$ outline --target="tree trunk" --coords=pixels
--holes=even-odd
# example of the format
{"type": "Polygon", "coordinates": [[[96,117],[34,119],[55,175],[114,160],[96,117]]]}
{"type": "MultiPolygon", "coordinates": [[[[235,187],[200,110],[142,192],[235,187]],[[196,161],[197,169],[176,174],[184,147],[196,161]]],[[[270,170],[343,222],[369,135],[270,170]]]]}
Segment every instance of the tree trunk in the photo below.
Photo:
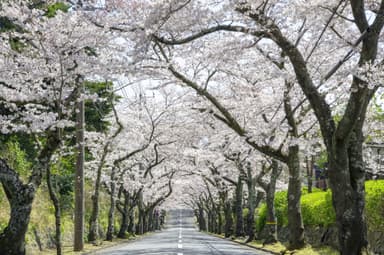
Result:
{"type": "Polygon", "coordinates": [[[12,169],[8,166],[4,160],[0,159],[0,181],[2,184],[11,208],[10,217],[7,226],[0,235],[0,254],[15,255],[25,255],[25,235],[27,231],[34,197],[36,191],[40,185],[43,175],[49,166],[49,163],[52,155],[59,146],[60,140],[56,132],[53,132],[48,135],[46,143],[39,156],[38,161],[32,170],[32,173],[29,179],[29,183],[25,184],[19,179],[19,175],[12,169]]]}
{"type": "Polygon", "coordinates": [[[123,193],[124,197],[124,207],[123,207],[121,212],[122,216],[122,219],[120,229],[118,234],[117,237],[122,238],[126,238],[126,232],[128,231],[129,223],[129,219],[130,201],[130,196],[129,192],[124,190],[122,193],[123,193]]]}
{"type": "Polygon", "coordinates": [[[116,186],[115,179],[116,171],[116,167],[112,167],[111,175],[111,179],[110,188],[111,188],[110,193],[110,207],[108,215],[108,224],[106,238],[107,241],[111,241],[113,240],[114,228],[115,206],[116,208],[116,186]]]}
{"type": "Polygon", "coordinates": [[[143,226],[143,234],[148,232],[148,212],[144,209],[143,208],[143,213],[142,217],[143,221],[142,220],[143,224],[142,224],[143,226]]]}
{"type": "Polygon", "coordinates": [[[230,237],[233,233],[233,226],[232,209],[232,204],[230,200],[227,200],[225,203],[224,208],[225,226],[225,231],[224,229],[225,236],[226,238],[230,237]]]}
{"type": "Polygon", "coordinates": [[[217,209],[216,214],[217,212],[216,218],[218,219],[217,223],[218,221],[217,228],[217,234],[221,234],[223,229],[223,220],[221,212],[221,205],[220,203],[217,207],[217,209]]]}
{"type": "Polygon", "coordinates": [[[210,209],[206,209],[207,214],[208,226],[208,232],[213,232],[213,226],[212,215],[212,211],[210,209]]]}
{"type": "Polygon", "coordinates": [[[55,236],[55,243],[56,247],[57,255],[61,255],[62,253],[61,231],[61,214],[60,203],[55,191],[53,187],[52,188],[51,173],[50,168],[48,168],[47,171],[47,184],[50,198],[54,206],[55,212],[55,229],[56,227],[55,236]]]}
{"type": "Polygon", "coordinates": [[[92,210],[91,215],[89,221],[89,227],[88,242],[96,242],[99,237],[99,228],[98,230],[99,225],[98,221],[99,213],[99,197],[101,182],[101,175],[106,155],[107,155],[108,146],[105,146],[100,165],[98,167],[97,171],[97,175],[95,183],[95,189],[93,194],[91,198],[92,204],[92,210]]]}
{"type": "Polygon", "coordinates": [[[299,147],[300,146],[297,145],[289,147],[288,163],[289,175],[288,194],[287,192],[288,200],[288,228],[290,233],[289,238],[289,249],[297,249],[301,248],[305,246],[304,231],[304,227],[302,219],[301,206],[300,200],[301,196],[301,175],[300,166],[299,151],[299,147]]]}
{"type": "Polygon", "coordinates": [[[205,218],[204,210],[202,205],[199,205],[198,207],[199,215],[198,220],[199,218],[199,230],[202,231],[207,231],[207,226],[205,218]]]}
{"type": "Polygon", "coordinates": [[[244,236],[244,231],[243,212],[243,183],[241,177],[239,176],[236,188],[236,191],[234,204],[235,224],[235,236],[237,237],[244,236]]]}
{"type": "Polygon", "coordinates": [[[36,189],[23,184],[18,175],[15,171],[9,168],[5,161],[0,159],[0,176],[3,187],[11,207],[10,218],[7,226],[0,235],[0,254],[13,255],[25,255],[26,252],[25,247],[25,235],[27,231],[30,218],[30,213],[32,208],[32,204],[36,189]]]}
{"type": "Polygon", "coordinates": [[[128,229],[128,233],[134,234],[135,232],[134,230],[135,226],[135,222],[134,207],[133,207],[135,205],[132,205],[132,207],[131,206],[128,216],[129,214],[129,222],[128,229]]]}
{"type": "Polygon", "coordinates": [[[272,160],[272,171],[269,184],[265,186],[263,185],[264,190],[265,188],[266,195],[267,217],[266,222],[267,220],[266,225],[265,227],[268,234],[266,238],[263,243],[266,244],[272,244],[277,242],[278,241],[277,232],[277,225],[275,213],[274,199],[275,199],[276,184],[277,180],[280,175],[282,171],[282,168],[281,168],[276,160],[272,160]]]}
{"type": "Polygon", "coordinates": [[[255,187],[256,185],[256,181],[253,177],[252,174],[252,170],[250,165],[248,162],[247,167],[247,180],[246,180],[248,191],[248,205],[247,203],[248,211],[246,225],[246,229],[247,235],[248,237],[246,241],[247,243],[253,241],[255,237],[255,219],[254,217],[256,205],[256,191],[255,187]]]}
{"type": "Polygon", "coordinates": [[[333,203],[336,214],[336,218],[339,234],[340,251],[342,255],[359,255],[363,253],[367,246],[367,232],[364,214],[365,198],[365,190],[364,186],[365,178],[364,166],[362,156],[362,134],[354,132],[351,137],[348,145],[343,141],[339,141],[335,144],[333,154],[328,156],[330,160],[329,167],[330,182],[332,189],[332,193],[333,203]]]}
{"type": "Polygon", "coordinates": [[[313,172],[314,160],[314,156],[310,157],[312,158],[306,157],[307,179],[307,181],[308,193],[312,193],[313,179],[313,172]]]}
{"type": "Polygon", "coordinates": [[[153,207],[152,207],[148,209],[147,214],[147,232],[152,231],[153,231],[153,219],[154,211],[153,207]]]}
{"type": "Polygon", "coordinates": [[[143,195],[142,191],[139,191],[138,198],[138,209],[139,213],[138,216],[138,222],[136,232],[139,235],[143,235],[144,231],[144,216],[143,199],[143,195]]]}
{"type": "MultiPolygon", "coordinates": [[[[84,100],[81,100],[78,104],[78,111],[76,115],[77,126],[76,129],[76,140],[78,148],[78,152],[76,165],[75,180],[75,195],[74,230],[74,251],[82,251],[84,247],[84,216],[85,212],[84,189],[84,170],[85,152],[84,131],[85,125],[85,121],[84,100]]],[[[84,88],[82,83],[82,87],[81,92],[84,88]]]]}
{"type": "Polygon", "coordinates": [[[154,213],[154,230],[160,230],[160,213],[158,209],[156,209],[154,213]]]}

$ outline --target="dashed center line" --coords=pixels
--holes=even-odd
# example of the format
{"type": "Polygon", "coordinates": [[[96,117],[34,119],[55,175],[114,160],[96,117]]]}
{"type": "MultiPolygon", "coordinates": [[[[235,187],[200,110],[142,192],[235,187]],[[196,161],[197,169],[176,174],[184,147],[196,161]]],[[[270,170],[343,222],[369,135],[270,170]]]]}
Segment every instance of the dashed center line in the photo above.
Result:
{"type": "MultiPolygon", "coordinates": [[[[180,211],[179,228],[179,236],[178,245],[178,249],[182,249],[183,248],[182,241],[182,215],[180,211]]],[[[183,253],[179,253],[178,251],[177,255],[183,255],[183,253]]]]}

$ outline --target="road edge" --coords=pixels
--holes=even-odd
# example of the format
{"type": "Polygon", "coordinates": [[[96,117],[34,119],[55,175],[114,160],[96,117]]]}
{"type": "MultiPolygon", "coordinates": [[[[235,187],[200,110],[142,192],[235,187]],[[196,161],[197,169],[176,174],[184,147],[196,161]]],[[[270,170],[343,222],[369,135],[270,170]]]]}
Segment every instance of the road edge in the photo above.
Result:
{"type": "Polygon", "coordinates": [[[274,252],[266,249],[253,246],[246,243],[230,239],[231,238],[226,238],[222,236],[215,234],[207,232],[203,232],[211,236],[217,237],[224,240],[230,241],[237,244],[251,248],[265,252],[267,252],[274,255],[281,255],[281,253],[274,252]]]}
{"type": "Polygon", "coordinates": [[[133,239],[128,239],[124,240],[119,243],[115,244],[112,244],[108,246],[102,247],[99,249],[97,249],[90,251],[82,253],[80,254],[83,255],[91,255],[98,254],[98,253],[111,248],[113,247],[117,247],[128,244],[129,243],[133,243],[140,240],[144,238],[152,235],[162,231],[157,231],[153,232],[149,232],[144,235],[142,235],[138,236],[133,239]]]}

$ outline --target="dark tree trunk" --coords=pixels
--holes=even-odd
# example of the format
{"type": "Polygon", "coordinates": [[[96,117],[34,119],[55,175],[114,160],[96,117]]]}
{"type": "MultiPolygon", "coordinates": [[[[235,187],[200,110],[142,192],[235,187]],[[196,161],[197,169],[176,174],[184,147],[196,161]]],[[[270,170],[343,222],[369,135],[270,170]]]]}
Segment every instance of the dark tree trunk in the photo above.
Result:
{"type": "Polygon", "coordinates": [[[159,230],[161,229],[160,222],[160,213],[158,209],[156,209],[154,213],[154,230],[159,230]]]}
{"type": "Polygon", "coordinates": [[[153,219],[154,213],[154,208],[152,207],[148,209],[147,216],[148,220],[147,221],[147,232],[149,231],[153,231],[153,224],[154,226],[153,222],[154,218],[153,219]]]}
{"type": "Polygon", "coordinates": [[[213,205],[212,208],[211,212],[212,222],[212,232],[214,233],[218,233],[218,223],[216,206],[213,205]]]}
{"type": "Polygon", "coordinates": [[[134,212],[134,208],[133,206],[130,210],[128,215],[129,219],[128,232],[129,233],[133,234],[135,233],[134,228],[135,230],[135,221],[134,212]]]}
{"type": "Polygon", "coordinates": [[[308,193],[312,193],[313,181],[313,172],[314,162],[314,158],[313,156],[310,158],[306,157],[307,176],[307,181],[308,193]]]}
{"type": "Polygon", "coordinates": [[[335,146],[334,154],[330,155],[329,168],[330,182],[332,189],[333,204],[336,212],[336,218],[339,234],[340,251],[342,255],[358,255],[363,253],[367,246],[367,232],[364,214],[365,198],[365,187],[364,189],[365,175],[364,166],[362,156],[362,135],[361,132],[359,134],[353,133],[347,146],[344,141],[338,141],[335,146]]]}
{"type": "Polygon", "coordinates": [[[207,226],[206,222],[205,217],[203,206],[199,204],[198,209],[199,218],[198,216],[199,224],[199,230],[202,231],[207,231],[207,226]]]}
{"type": "Polygon", "coordinates": [[[28,184],[23,184],[16,172],[8,166],[4,160],[0,159],[0,181],[2,184],[11,208],[10,217],[7,226],[0,235],[0,254],[15,255],[25,255],[25,235],[27,231],[34,197],[37,190],[41,183],[43,175],[49,166],[50,158],[59,146],[60,140],[57,132],[51,132],[48,136],[44,147],[38,157],[38,161],[32,170],[32,174],[29,178],[28,184]]]}
{"type": "Polygon", "coordinates": [[[116,171],[116,167],[113,167],[111,173],[110,193],[110,206],[108,216],[108,225],[107,229],[106,238],[107,241],[112,241],[113,239],[114,229],[115,207],[116,209],[116,186],[115,179],[116,171]]]}
{"type": "MultiPolygon", "coordinates": [[[[89,225],[88,242],[96,242],[99,237],[99,228],[98,230],[99,225],[98,221],[99,213],[99,197],[101,182],[101,178],[102,168],[103,164],[101,162],[97,170],[97,175],[95,183],[95,189],[93,194],[91,198],[92,204],[92,210],[91,215],[89,221],[89,225]]],[[[105,151],[101,160],[103,163],[107,154],[107,150],[105,147],[105,151]]]]}
{"type": "Polygon", "coordinates": [[[40,251],[43,251],[43,246],[40,236],[39,231],[34,227],[33,226],[33,231],[35,238],[35,240],[38,246],[40,251]]]}
{"type": "Polygon", "coordinates": [[[223,218],[221,212],[221,205],[220,203],[217,207],[216,213],[217,223],[217,234],[221,234],[223,231],[223,218]]]}
{"type": "Polygon", "coordinates": [[[288,228],[290,233],[289,238],[289,249],[297,249],[301,248],[305,246],[304,231],[304,227],[302,218],[301,207],[301,173],[300,168],[299,149],[299,145],[289,147],[288,163],[289,175],[289,180],[287,197],[288,201],[288,228]]]}
{"type": "Polygon", "coordinates": [[[258,176],[257,180],[260,186],[262,187],[266,194],[266,198],[267,216],[265,228],[266,228],[267,236],[265,240],[264,239],[264,244],[270,244],[278,242],[277,233],[277,224],[276,220],[274,202],[276,187],[276,182],[282,171],[282,168],[276,160],[272,160],[272,164],[271,167],[272,171],[269,179],[269,183],[265,182],[262,178],[268,171],[264,164],[263,167],[262,173],[258,176]]]}
{"type": "Polygon", "coordinates": [[[148,213],[144,208],[143,213],[143,215],[141,216],[143,220],[143,234],[148,232],[148,213]]]}
{"type": "Polygon", "coordinates": [[[243,211],[243,183],[241,177],[239,176],[236,188],[235,199],[234,204],[235,224],[235,236],[238,237],[244,236],[244,230],[243,211]]]}
{"type": "Polygon", "coordinates": [[[207,215],[206,219],[207,217],[207,230],[208,232],[212,232],[212,215],[211,215],[212,213],[210,209],[205,207],[204,210],[206,215],[207,215]]]}
{"type": "Polygon", "coordinates": [[[62,253],[61,231],[61,214],[60,203],[55,191],[53,187],[52,188],[51,172],[49,167],[48,166],[47,173],[47,184],[50,198],[54,206],[55,212],[55,229],[56,227],[55,234],[55,243],[56,247],[57,255],[61,255],[62,253]]]}
{"type": "Polygon", "coordinates": [[[138,198],[138,223],[136,227],[137,227],[136,232],[138,235],[142,235],[144,232],[144,215],[143,200],[143,195],[142,191],[139,191],[138,198]]]}
{"type": "Polygon", "coordinates": [[[226,200],[224,206],[225,227],[224,230],[225,236],[226,238],[230,237],[233,233],[233,226],[232,209],[232,204],[230,200],[226,200]]]}
{"type": "Polygon", "coordinates": [[[247,203],[248,211],[246,223],[246,230],[248,238],[247,238],[246,242],[250,242],[254,240],[255,236],[255,220],[254,216],[256,207],[257,207],[256,200],[256,191],[255,186],[256,188],[256,182],[255,178],[253,178],[252,174],[252,170],[250,164],[248,163],[246,168],[247,172],[247,180],[246,180],[248,191],[248,205],[247,203]]]}
{"type": "Polygon", "coordinates": [[[122,192],[124,196],[124,205],[120,212],[121,212],[122,216],[121,224],[119,232],[117,236],[117,237],[122,238],[126,238],[126,232],[128,231],[129,223],[129,219],[130,201],[130,196],[129,192],[124,190],[122,192]]]}
{"type": "MultiPolygon", "coordinates": [[[[95,189],[93,194],[91,198],[92,204],[92,209],[91,216],[89,221],[89,225],[88,242],[95,242],[99,237],[99,224],[98,220],[99,214],[99,196],[101,184],[101,175],[105,162],[105,160],[109,152],[109,148],[111,144],[111,140],[104,145],[102,156],[97,169],[97,173],[95,183],[95,189]]],[[[115,109],[113,106],[113,111],[117,122],[119,127],[112,136],[111,139],[116,138],[119,133],[123,130],[123,126],[120,123],[115,109]]]]}
{"type": "Polygon", "coordinates": [[[0,254],[15,255],[23,255],[26,253],[25,246],[25,235],[27,231],[30,218],[30,213],[32,208],[32,204],[36,189],[23,184],[19,178],[18,174],[8,167],[4,161],[0,159],[0,175],[4,190],[11,207],[10,218],[7,226],[0,235],[0,254]]]}

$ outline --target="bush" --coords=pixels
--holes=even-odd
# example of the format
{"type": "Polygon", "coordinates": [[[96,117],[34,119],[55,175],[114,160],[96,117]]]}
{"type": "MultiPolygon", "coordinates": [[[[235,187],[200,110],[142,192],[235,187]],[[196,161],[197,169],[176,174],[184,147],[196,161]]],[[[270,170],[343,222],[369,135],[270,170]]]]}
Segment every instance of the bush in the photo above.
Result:
{"type": "Polygon", "coordinates": [[[384,180],[375,180],[371,181],[367,181],[365,184],[366,194],[366,205],[365,209],[368,228],[369,231],[384,231],[384,180]]]}
{"type": "MultiPolygon", "coordinates": [[[[275,193],[275,198],[274,202],[275,208],[275,213],[277,220],[277,224],[280,225],[287,225],[288,221],[286,216],[287,214],[287,202],[286,204],[287,196],[287,191],[280,191],[275,193]]],[[[266,203],[262,203],[262,204],[256,212],[257,215],[256,220],[256,231],[261,231],[266,223],[267,214],[267,210],[266,203]]]]}
{"type": "Polygon", "coordinates": [[[332,195],[329,189],[328,191],[324,192],[320,192],[310,193],[302,196],[301,201],[303,221],[304,225],[309,226],[328,226],[335,222],[335,212],[332,206],[332,195]]]}
{"type": "MultiPolygon", "coordinates": [[[[335,222],[335,213],[332,204],[332,194],[330,190],[324,192],[315,188],[313,193],[308,193],[304,189],[301,199],[303,222],[305,226],[328,226],[335,222]]],[[[384,229],[384,180],[377,180],[375,181],[368,181],[365,183],[366,191],[366,207],[365,209],[368,227],[369,231],[379,231],[384,229]]],[[[288,224],[287,213],[287,191],[281,191],[275,193],[275,209],[278,226],[285,226],[288,224]]],[[[257,211],[256,230],[261,231],[266,222],[266,205],[264,202],[257,211]]]]}

